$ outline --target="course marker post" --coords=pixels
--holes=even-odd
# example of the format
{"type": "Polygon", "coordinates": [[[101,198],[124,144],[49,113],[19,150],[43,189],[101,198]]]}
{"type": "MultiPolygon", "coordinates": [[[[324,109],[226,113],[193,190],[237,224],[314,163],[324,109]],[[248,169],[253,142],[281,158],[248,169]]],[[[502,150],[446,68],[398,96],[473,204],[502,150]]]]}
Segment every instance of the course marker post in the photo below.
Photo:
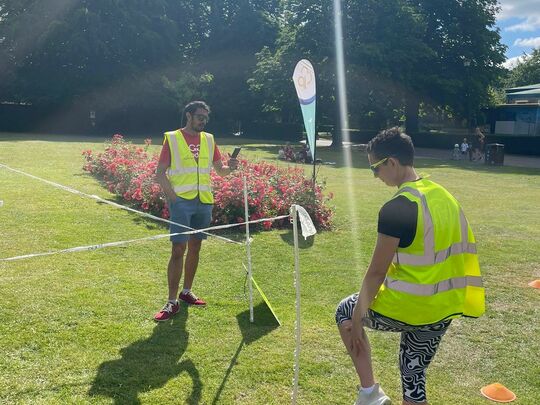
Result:
{"type": "Polygon", "coordinates": [[[243,176],[244,200],[245,209],[246,245],[247,262],[248,272],[248,281],[249,299],[250,321],[252,323],[254,322],[253,299],[252,273],[252,267],[250,243],[249,218],[248,202],[247,187],[247,183],[246,178],[247,177],[243,176]]]}
{"type": "Polygon", "coordinates": [[[293,225],[294,251],[294,261],[295,267],[294,278],[294,282],[296,293],[296,299],[295,303],[296,309],[295,332],[296,338],[296,345],[294,355],[294,374],[293,383],[292,404],[295,405],[297,401],[298,393],[299,367],[299,360],[301,348],[301,324],[300,313],[301,315],[300,306],[300,283],[299,260],[298,228],[297,213],[297,206],[293,205],[291,208],[292,221],[293,225]]]}

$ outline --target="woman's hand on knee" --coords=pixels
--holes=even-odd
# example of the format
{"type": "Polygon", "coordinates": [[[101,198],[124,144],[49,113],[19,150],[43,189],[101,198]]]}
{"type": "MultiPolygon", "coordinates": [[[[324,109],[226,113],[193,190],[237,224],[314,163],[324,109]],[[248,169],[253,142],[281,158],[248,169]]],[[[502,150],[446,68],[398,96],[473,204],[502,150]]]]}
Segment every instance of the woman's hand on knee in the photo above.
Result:
{"type": "Polygon", "coordinates": [[[360,323],[353,323],[351,331],[351,346],[352,352],[358,356],[361,352],[368,351],[369,345],[365,331],[363,325],[360,323]]]}

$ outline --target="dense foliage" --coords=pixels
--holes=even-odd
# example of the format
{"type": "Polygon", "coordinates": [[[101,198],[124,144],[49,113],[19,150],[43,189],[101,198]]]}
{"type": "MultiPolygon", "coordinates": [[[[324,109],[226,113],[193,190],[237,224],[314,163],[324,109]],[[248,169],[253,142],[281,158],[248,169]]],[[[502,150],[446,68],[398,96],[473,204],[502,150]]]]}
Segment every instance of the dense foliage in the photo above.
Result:
{"type": "MultiPolygon", "coordinates": [[[[298,59],[309,58],[316,69],[317,77],[319,124],[337,124],[336,46],[333,29],[335,21],[332,1],[293,0],[161,0],[149,2],[126,0],[83,0],[55,2],[0,0],[0,93],[4,101],[62,106],[62,115],[72,108],[98,110],[98,117],[134,111],[130,119],[142,120],[141,115],[183,105],[194,98],[205,98],[213,108],[213,119],[222,131],[238,128],[241,123],[265,122],[292,123],[302,121],[290,75],[298,59]]],[[[344,44],[350,121],[352,127],[375,129],[407,119],[408,130],[415,133],[419,109],[423,106],[440,107],[464,118],[489,101],[489,89],[500,73],[505,51],[494,23],[498,7],[496,0],[362,0],[341,0],[344,44]]]]}
{"type": "MultiPolygon", "coordinates": [[[[317,229],[330,229],[333,211],[327,204],[333,195],[324,196],[323,192],[324,184],[316,184],[315,189],[311,180],[305,177],[302,168],[281,168],[273,164],[263,161],[256,163],[241,159],[239,169],[228,176],[220,177],[214,171],[211,175],[215,200],[213,215],[213,224],[226,224],[244,221],[245,214],[243,188],[243,175],[247,180],[249,221],[287,215],[292,204],[298,204],[304,207],[310,215],[317,229]]],[[[85,158],[83,169],[98,178],[110,192],[115,194],[131,206],[164,218],[170,217],[166,200],[159,185],[155,180],[155,172],[158,162],[158,155],[148,155],[147,150],[151,140],[145,140],[145,148],[133,145],[125,140],[122,135],[117,134],[107,143],[104,152],[98,153],[88,150],[81,152],[85,158]]],[[[289,222],[287,218],[277,221],[266,221],[254,226],[265,230],[287,227],[289,222]]]]}
{"type": "MultiPolygon", "coordinates": [[[[501,64],[504,60],[504,47],[500,42],[500,36],[495,26],[495,19],[498,8],[496,0],[436,0],[418,1],[396,0],[380,1],[376,0],[350,1],[341,1],[347,89],[351,127],[377,129],[389,124],[399,122],[405,114],[409,132],[417,132],[416,121],[420,105],[448,107],[455,115],[466,117],[469,110],[475,111],[489,100],[487,86],[494,82],[501,73],[501,64]]],[[[260,94],[267,110],[293,109],[295,100],[290,97],[290,68],[299,58],[308,57],[319,72],[318,101],[333,123],[336,119],[335,42],[330,28],[335,21],[332,2],[320,2],[312,0],[285,1],[285,18],[280,26],[279,37],[274,47],[268,47],[259,52],[259,61],[251,83],[252,89],[260,94]]]]}
{"type": "Polygon", "coordinates": [[[530,55],[523,57],[509,73],[504,84],[507,87],[513,87],[522,86],[540,83],[540,48],[536,48],[530,55]]]}
{"type": "Polygon", "coordinates": [[[124,114],[130,110],[141,114],[178,105],[183,106],[194,98],[205,98],[214,108],[215,118],[236,120],[242,114],[252,117],[257,108],[253,96],[248,90],[246,80],[255,64],[255,53],[265,45],[273,42],[274,32],[272,17],[276,15],[275,1],[239,0],[203,0],[195,2],[188,0],[132,1],[85,0],[46,2],[31,0],[0,0],[0,101],[48,106],[54,106],[65,115],[72,110],[82,111],[97,110],[97,126],[105,115],[124,114]]]}
{"type": "MultiPolygon", "coordinates": [[[[213,173],[212,180],[214,189],[215,203],[213,217],[216,224],[222,223],[243,222],[244,216],[243,175],[247,180],[249,220],[254,220],[285,215],[289,213],[290,208],[294,203],[303,206],[310,215],[317,229],[330,229],[332,222],[332,210],[327,204],[333,194],[323,195],[324,184],[317,184],[314,190],[312,180],[305,177],[303,169],[299,167],[282,168],[265,161],[254,163],[241,159],[239,170],[226,177],[221,177],[213,173]]],[[[287,218],[273,222],[267,221],[261,223],[264,229],[288,227],[290,220],[287,218]]]]}

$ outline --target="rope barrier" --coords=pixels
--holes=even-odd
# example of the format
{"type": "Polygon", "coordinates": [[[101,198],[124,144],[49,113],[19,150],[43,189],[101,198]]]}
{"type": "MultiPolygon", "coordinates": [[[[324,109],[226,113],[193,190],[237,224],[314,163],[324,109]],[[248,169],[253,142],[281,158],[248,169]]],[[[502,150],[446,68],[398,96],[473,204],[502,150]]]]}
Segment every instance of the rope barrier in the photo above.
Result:
{"type": "MultiPolygon", "coordinates": [[[[137,242],[150,241],[161,239],[172,236],[181,235],[187,235],[194,234],[210,230],[223,229],[249,224],[253,224],[268,221],[273,221],[289,217],[289,214],[276,217],[259,219],[240,223],[228,224],[205,228],[198,230],[194,230],[178,233],[171,233],[157,235],[136,239],[112,242],[90,245],[68,248],[54,251],[28,254],[24,255],[5,258],[0,258],[0,262],[5,261],[13,261],[35,257],[52,255],[62,253],[88,251],[111,247],[121,246],[137,242]]],[[[243,245],[243,243],[232,241],[236,244],[243,245]]]]}
{"type": "Polygon", "coordinates": [[[232,243],[239,245],[243,245],[243,243],[239,242],[220,236],[206,232],[205,231],[226,229],[239,226],[277,220],[289,217],[291,215],[286,215],[243,222],[239,223],[219,225],[201,229],[196,229],[150,214],[106,200],[98,196],[85,193],[64,185],[47,180],[8,166],[0,163],[1,167],[19,174],[27,176],[68,192],[85,197],[91,198],[100,202],[144,216],[159,221],[184,227],[190,229],[190,231],[170,234],[163,234],[144,238],[82,246],[58,250],[49,252],[35,253],[12,257],[0,259],[0,261],[11,261],[30,258],[34,257],[51,255],[61,253],[76,252],[94,250],[108,247],[121,246],[136,242],[157,240],[167,237],[178,235],[187,235],[201,233],[232,243]]]}
{"type": "MultiPolygon", "coordinates": [[[[290,215],[281,215],[281,216],[270,218],[263,218],[251,221],[235,223],[235,224],[218,225],[212,227],[183,232],[161,234],[161,235],[148,236],[144,238],[125,240],[114,242],[99,243],[94,245],[78,246],[65,249],[55,250],[50,252],[32,253],[20,256],[7,257],[0,260],[0,262],[7,262],[16,260],[27,259],[33,257],[54,255],[61,253],[82,252],[90,250],[96,250],[111,247],[128,245],[132,243],[151,241],[161,239],[172,236],[181,235],[190,235],[210,230],[231,228],[248,224],[254,224],[267,221],[275,221],[279,219],[288,218],[290,215]]],[[[236,244],[243,245],[243,243],[232,241],[236,244]]]]}
{"type": "MultiPolygon", "coordinates": [[[[77,195],[93,199],[103,203],[141,215],[152,219],[170,224],[177,225],[193,230],[195,229],[184,225],[176,223],[167,219],[163,218],[128,207],[106,200],[96,195],[91,195],[74,189],[39,177],[8,166],[4,164],[0,163],[0,167],[4,168],[11,171],[43,182],[52,186],[77,195]]],[[[241,243],[216,235],[204,232],[205,234],[225,241],[229,243],[241,244],[241,243]]]]}

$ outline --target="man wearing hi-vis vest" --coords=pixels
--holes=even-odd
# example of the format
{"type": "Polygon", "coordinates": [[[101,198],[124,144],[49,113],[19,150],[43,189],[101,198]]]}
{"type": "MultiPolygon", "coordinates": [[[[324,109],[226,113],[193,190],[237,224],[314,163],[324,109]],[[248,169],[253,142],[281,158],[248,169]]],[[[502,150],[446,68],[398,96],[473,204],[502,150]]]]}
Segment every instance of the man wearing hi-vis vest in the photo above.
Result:
{"type": "Polygon", "coordinates": [[[464,316],[475,318],[484,314],[484,291],[476,251],[475,239],[461,206],[447,190],[433,181],[420,177],[413,168],[414,150],[411,138],[396,127],[381,132],[367,144],[368,157],[373,174],[387,185],[399,188],[394,197],[380,209],[378,224],[378,237],[372,258],[359,292],[343,299],[336,310],[336,320],[341,337],[353,362],[360,381],[356,405],[376,405],[391,404],[390,399],[375,381],[371,359],[371,349],[364,327],[401,333],[399,360],[404,404],[427,404],[425,385],[426,371],[437,350],[439,344],[453,318],[464,316]]]}
{"type": "MultiPolygon", "coordinates": [[[[202,101],[193,101],[184,108],[186,124],[183,128],[165,133],[164,141],[155,177],[167,197],[171,221],[186,226],[170,225],[170,234],[186,232],[192,229],[202,229],[208,227],[211,221],[214,198],[212,193],[210,173],[213,167],[220,176],[228,175],[237,168],[238,160],[230,158],[227,166],[223,166],[220,152],[212,134],[203,131],[209,119],[210,107],[202,101]]],[[[167,321],[180,310],[178,299],[195,306],[205,306],[206,302],[196,296],[191,290],[192,285],[198,265],[202,240],[207,237],[204,233],[171,235],[172,251],[168,266],[168,300],[162,310],[155,314],[154,319],[158,321],[167,321]],[[179,284],[184,269],[183,289],[178,296],[179,284]]]]}

